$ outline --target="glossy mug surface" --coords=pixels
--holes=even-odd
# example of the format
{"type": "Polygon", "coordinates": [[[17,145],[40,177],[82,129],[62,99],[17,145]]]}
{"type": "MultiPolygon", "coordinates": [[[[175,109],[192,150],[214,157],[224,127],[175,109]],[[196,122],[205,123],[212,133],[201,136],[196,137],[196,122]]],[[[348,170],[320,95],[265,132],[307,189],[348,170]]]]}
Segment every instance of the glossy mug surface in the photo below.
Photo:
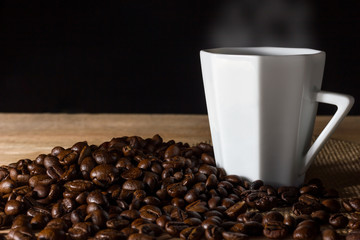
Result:
{"type": "Polygon", "coordinates": [[[262,47],[254,48],[224,48],[201,50],[200,55],[204,86],[211,133],[217,165],[224,168],[228,174],[236,174],[252,180],[262,179],[266,183],[278,186],[283,185],[298,185],[302,183],[305,173],[311,162],[331,134],[353,105],[353,97],[346,95],[321,91],[321,87],[325,60],[325,52],[309,49],[262,47]],[[310,148],[310,144],[317,110],[318,101],[335,105],[339,108],[329,123],[310,148]]]}

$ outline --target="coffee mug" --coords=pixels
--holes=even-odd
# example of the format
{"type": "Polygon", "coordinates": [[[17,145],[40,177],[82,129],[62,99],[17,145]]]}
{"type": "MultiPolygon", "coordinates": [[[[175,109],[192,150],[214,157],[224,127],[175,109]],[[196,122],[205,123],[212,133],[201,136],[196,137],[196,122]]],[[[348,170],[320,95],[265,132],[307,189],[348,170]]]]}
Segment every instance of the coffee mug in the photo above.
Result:
{"type": "Polygon", "coordinates": [[[311,49],[295,48],[255,47],[251,48],[222,48],[201,50],[200,55],[204,87],[212,140],[216,161],[219,167],[223,167],[228,174],[236,174],[252,180],[262,179],[265,183],[278,186],[295,185],[301,184],[304,180],[305,173],[318,152],[351,108],[354,102],[353,97],[343,94],[321,91],[321,87],[325,60],[325,52],[311,49]],[[333,117],[311,146],[311,141],[317,109],[319,102],[337,106],[337,110],[333,117]]]}

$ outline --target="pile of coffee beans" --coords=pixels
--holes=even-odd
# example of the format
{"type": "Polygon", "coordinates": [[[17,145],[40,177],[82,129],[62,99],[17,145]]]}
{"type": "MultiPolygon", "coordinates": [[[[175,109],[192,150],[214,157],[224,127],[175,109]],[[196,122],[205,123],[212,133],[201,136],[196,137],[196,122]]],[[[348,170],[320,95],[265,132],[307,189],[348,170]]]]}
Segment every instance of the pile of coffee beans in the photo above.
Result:
{"type": "Polygon", "coordinates": [[[164,142],[158,134],[151,138],[144,139],[139,136],[115,138],[98,146],[82,142],[75,143],[71,148],[54,147],[50,154],[41,154],[34,160],[24,159],[0,168],[0,192],[1,198],[0,225],[3,229],[10,228],[7,239],[14,240],[38,239],[43,240],[72,239],[76,240],[95,239],[125,239],[136,240],[181,238],[182,239],[247,239],[253,236],[264,236],[271,239],[289,238],[300,239],[313,239],[321,237],[326,240],[335,239],[360,239],[360,198],[340,199],[336,190],[325,188],[319,179],[314,179],[300,187],[286,186],[275,188],[259,180],[251,182],[235,175],[227,175],[223,169],[216,167],[212,146],[203,142],[193,147],[186,143],[171,141],[164,142]]]}

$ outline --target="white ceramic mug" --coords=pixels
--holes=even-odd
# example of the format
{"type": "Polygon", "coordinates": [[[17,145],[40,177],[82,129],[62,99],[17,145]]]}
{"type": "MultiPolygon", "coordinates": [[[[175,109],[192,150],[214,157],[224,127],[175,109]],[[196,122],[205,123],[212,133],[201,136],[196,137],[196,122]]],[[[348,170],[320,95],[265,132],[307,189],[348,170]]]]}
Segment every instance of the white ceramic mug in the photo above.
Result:
{"type": "Polygon", "coordinates": [[[335,93],[320,91],[325,61],[325,52],[311,49],[260,47],[255,48],[222,48],[202,50],[200,54],[204,86],[212,140],[216,159],[218,166],[224,168],[228,174],[236,174],[252,180],[262,179],[265,183],[278,186],[283,185],[298,185],[302,183],[307,169],[325,142],[349,111],[354,101],[351,96],[335,93]],[[319,102],[337,106],[337,111],[310,148],[317,107],[319,102]]]}

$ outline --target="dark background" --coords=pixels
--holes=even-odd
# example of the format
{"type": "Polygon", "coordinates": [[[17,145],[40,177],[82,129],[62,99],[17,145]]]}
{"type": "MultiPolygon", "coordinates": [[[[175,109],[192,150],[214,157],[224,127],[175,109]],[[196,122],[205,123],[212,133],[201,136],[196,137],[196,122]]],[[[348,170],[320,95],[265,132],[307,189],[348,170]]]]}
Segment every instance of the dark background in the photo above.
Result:
{"type": "MultiPolygon", "coordinates": [[[[46,1],[42,2],[5,0],[0,3],[1,10],[0,21],[0,112],[66,112],[70,113],[83,112],[95,113],[99,112],[120,113],[207,113],[200,69],[199,52],[203,48],[246,46],[273,46],[314,48],[326,51],[327,59],[323,84],[323,90],[347,93],[360,100],[360,69],[359,65],[360,45],[360,27],[359,0],[325,1],[281,0],[186,1],[182,0],[147,1],[121,0],[114,5],[104,1],[82,3],[61,1],[46,1]]],[[[320,105],[319,114],[330,114],[334,111],[333,107],[320,105]]],[[[355,104],[350,114],[360,114],[360,104],[355,104]]]]}

